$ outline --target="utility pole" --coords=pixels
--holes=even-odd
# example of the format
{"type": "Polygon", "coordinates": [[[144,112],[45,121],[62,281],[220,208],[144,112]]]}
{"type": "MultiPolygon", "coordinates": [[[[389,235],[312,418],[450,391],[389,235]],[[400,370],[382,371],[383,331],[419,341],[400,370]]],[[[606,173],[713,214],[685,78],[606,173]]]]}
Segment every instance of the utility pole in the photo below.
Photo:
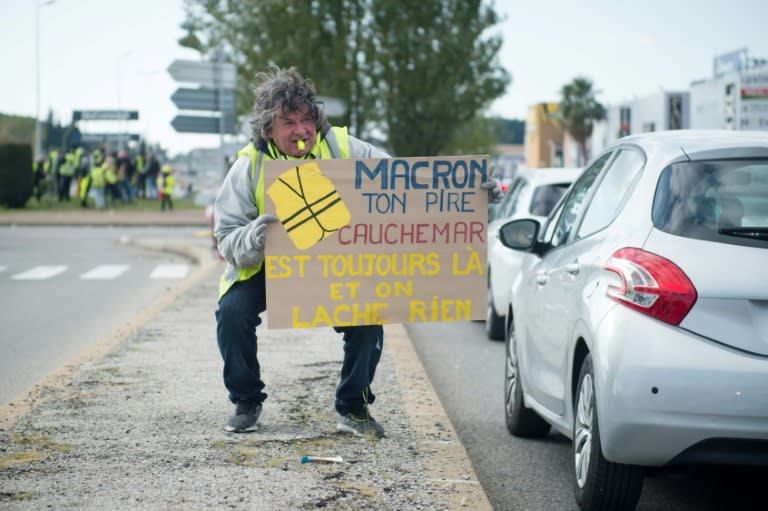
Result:
{"type": "Polygon", "coordinates": [[[41,136],[40,109],[40,37],[39,20],[41,7],[53,4],[56,0],[48,0],[40,3],[36,7],[35,27],[36,49],[36,101],[34,143],[34,155],[35,159],[43,155],[41,136]]]}
{"type": "Polygon", "coordinates": [[[221,168],[222,183],[228,170],[225,161],[224,139],[225,125],[225,111],[223,103],[224,94],[223,89],[222,70],[224,62],[224,52],[222,48],[216,48],[215,81],[219,113],[219,164],[221,168]]]}

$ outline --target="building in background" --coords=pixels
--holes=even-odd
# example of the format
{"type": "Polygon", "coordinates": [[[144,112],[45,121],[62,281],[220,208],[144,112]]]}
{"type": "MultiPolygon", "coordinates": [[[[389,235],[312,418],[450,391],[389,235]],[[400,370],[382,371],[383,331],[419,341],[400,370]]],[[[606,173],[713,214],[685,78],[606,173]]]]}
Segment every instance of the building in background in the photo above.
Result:
{"type": "Polygon", "coordinates": [[[691,94],[687,91],[660,91],[651,95],[606,108],[606,119],[596,125],[592,138],[592,154],[596,154],[609,144],[622,137],[633,134],[666,130],[687,129],[692,127],[690,110],[691,100],[691,94]]]}
{"type": "Polygon", "coordinates": [[[527,168],[563,167],[563,153],[564,131],[557,117],[559,106],[556,102],[543,102],[530,106],[528,113],[528,117],[526,121],[525,144],[525,159],[527,168]]]}
{"type": "Polygon", "coordinates": [[[765,59],[751,58],[746,48],[715,57],[713,64],[713,78],[698,80],[691,84],[691,126],[696,129],[768,130],[768,64],[765,59]]]}

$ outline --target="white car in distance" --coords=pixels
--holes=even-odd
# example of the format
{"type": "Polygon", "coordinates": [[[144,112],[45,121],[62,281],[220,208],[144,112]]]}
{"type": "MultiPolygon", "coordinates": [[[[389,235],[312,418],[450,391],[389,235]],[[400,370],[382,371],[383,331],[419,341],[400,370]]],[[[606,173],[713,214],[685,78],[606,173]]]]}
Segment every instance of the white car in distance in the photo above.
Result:
{"type": "Polygon", "coordinates": [[[486,333],[491,340],[504,340],[505,308],[510,299],[511,282],[519,269],[523,253],[512,251],[501,245],[498,236],[499,227],[509,221],[518,218],[533,218],[543,222],[570,185],[581,174],[582,168],[543,168],[535,169],[528,168],[519,170],[510,183],[501,202],[493,210],[493,217],[489,220],[487,249],[487,273],[488,285],[487,294],[488,306],[486,320],[486,333]]]}

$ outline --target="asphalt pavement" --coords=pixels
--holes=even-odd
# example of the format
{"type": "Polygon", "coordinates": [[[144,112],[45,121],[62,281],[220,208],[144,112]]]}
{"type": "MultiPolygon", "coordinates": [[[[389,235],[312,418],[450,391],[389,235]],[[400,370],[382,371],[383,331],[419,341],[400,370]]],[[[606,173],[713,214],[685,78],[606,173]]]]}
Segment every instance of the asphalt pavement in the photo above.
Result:
{"type": "MultiPolygon", "coordinates": [[[[343,355],[341,337],[329,328],[302,330],[272,330],[259,327],[259,354],[268,395],[258,432],[247,434],[224,433],[223,426],[232,409],[221,381],[222,364],[216,347],[214,314],[218,281],[223,265],[211,248],[204,228],[199,237],[182,243],[150,238],[132,240],[142,246],[185,254],[197,268],[184,282],[169,290],[125,325],[0,409],[0,509],[186,509],[492,509],[466,454],[402,325],[386,325],[384,351],[373,386],[378,398],[370,410],[388,433],[378,442],[337,432],[333,398],[343,355]],[[340,457],[342,461],[301,463],[303,456],[340,457]]],[[[135,212],[85,210],[69,212],[0,212],[0,225],[209,225],[202,210],[135,212]]]]}

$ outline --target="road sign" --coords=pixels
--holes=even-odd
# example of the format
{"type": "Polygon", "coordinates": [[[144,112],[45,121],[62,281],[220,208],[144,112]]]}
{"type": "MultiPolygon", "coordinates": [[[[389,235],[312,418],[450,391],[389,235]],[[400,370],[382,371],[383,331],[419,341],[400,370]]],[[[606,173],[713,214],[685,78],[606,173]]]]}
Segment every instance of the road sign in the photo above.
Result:
{"type": "MultiPolygon", "coordinates": [[[[220,133],[219,120],[218,116],[206,117],[202,116],[178,115],[172,120],[171,124],[177,132],[200,133],[220,133]]],[[[223,133],[231,134],[235,133],[233,117],[225,115],[223,126],[223,133]]]]}
{"type": "Polygon", "coordinates": [[[236,80],[236,69],[234,64],[223,62],[196,61],[188,60],[174,60],[168,68],[168,71],[175,80],[179,82],[195,83],[205,87],[234,89],[236,80]]]}
{"type": "Polygon", "coordinates": [[[186,110],[195,110],[218,111],[223,109],[226,112],[233,112],[235,107],[235,92],[231,89],[221,89],[201,88],[197,89],[187,88],[178,88],[170,98],[179,109],[186,110]],[[221,98],[219,98],[219,90],[221,93],[221,98]],[[221,99],[221,104],[218,100],[221,99]]]}
{"type": "Polygon", "coordinates": [[[80,141],[86,143],[105,143],[109,142],[116,143],[126,143],[130,141],[136,141],[140,140],[140,134],[122,133],[82,133],[80,137],[80,141]]]}
{"type": "Polygon", "coordinates": [[[330,117],[340,117],[344,115],[346,111],[347,107],[346,103],[342,100],[338,98],[332,97],[318,97],[318,100],[323,103],[324,110],[326,115],[330,117]]]}
{"type": "Polygon", "coordinates": [[[119,110],[73,110],[72,121],[74,122],[82,120],[138,120],[139,116],[139,111],[119,110]]]}

